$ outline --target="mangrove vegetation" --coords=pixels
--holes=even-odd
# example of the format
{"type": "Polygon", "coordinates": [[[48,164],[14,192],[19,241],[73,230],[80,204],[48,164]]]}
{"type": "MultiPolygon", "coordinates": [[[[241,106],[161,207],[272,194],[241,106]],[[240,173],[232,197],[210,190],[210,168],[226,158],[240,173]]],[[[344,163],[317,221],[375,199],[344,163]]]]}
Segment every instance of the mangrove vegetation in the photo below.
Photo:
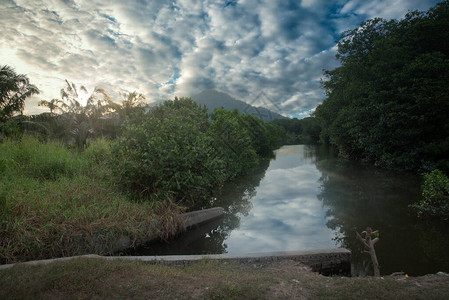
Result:
{"type": "Polygon", "coordinates": [[[90,95],[86,88],[67,81],[60,93],[60,99],[40,100],[39,105],[48,108],[49,112],[31,116],[23,115],[25,99],[40,92],[27,78],[5,64],[0,67],[0,263],[87,253],[113,253],[115,242],[123,237],[130,238],[132,246],[142,242],[153,233],[165,239],[181,230],[176,218],[179,213],[211,206],[220,194],[223,186],[250,172],[261,163],[273,157],[273,151],[284,144],[321,143],[336,148],[340,157],[365,162],[384,168],[403,170],[424,174],[422,201],[413,205],[419,216],[436,216],[446,221],[449,214],[449,121],[449,1],[444,1],[425,12],[411,11],[401,20],[370,19],[362,23],[360,27],[344,32],[338,40],[338,67],[324,72],[323,88],[326,97],[311,116],[301,120],[282,118],[267,122],[249,114],[221,109],[211,112],[190,98],[178,97],[155,106],[146,105],[144,96],[138,92],[123,93],[117,103],[106,90],[97,87],[90,95]],[[88,101],[81,104],[81,94],[88,101]]]}

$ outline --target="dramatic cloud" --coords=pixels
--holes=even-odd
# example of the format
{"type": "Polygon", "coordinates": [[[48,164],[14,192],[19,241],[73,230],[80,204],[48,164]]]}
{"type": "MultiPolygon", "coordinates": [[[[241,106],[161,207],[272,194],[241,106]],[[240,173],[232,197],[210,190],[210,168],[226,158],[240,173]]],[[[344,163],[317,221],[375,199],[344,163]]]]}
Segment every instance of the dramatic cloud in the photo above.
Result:
{"type": "MultiPolygon", "coordinates": [[[[0,4],[0,23],[2,30],[0,37],[0,63],[15,67],[17,72],[26,74],[43,91],[39,97],[49,99],[57,97],[65,79],[87,87],[91,90],[96,86],[107,88],[115,95],[119,92],[136,90],[145,94],[150,102],[180,96],[192,96],[206,89],[213,88],[227,93],[241,100],[262,105],[257,97],[261,92],[280,109],[283,114],[303,117],[310,113],[324,97],[320,84],[323,69],[331,69],[338,65],[335,59],[335,41],[341,32],[358,26],[360,22],[372,17],[401,18],[409,10],[425,10],[439,2],[435,0],[335,0],[331,1],[319,0],[260,0],[206,1],[188,0],[166,1],[134,0],[130,1],[78,0],[3,0],[0,4]]],[[[27,113],[39,113],[41,108],[36,108],[37,98],[27,104],[27,113]]]]}

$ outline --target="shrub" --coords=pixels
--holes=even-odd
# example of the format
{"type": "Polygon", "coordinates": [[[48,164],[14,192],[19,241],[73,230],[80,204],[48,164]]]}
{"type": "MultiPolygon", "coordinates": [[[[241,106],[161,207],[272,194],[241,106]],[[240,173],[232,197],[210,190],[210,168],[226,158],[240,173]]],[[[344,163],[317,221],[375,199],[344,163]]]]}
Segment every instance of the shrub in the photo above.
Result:
{"type": "Polygon", "coordinates": [[[181,201],[191,206],[200,206],[206,203],[208,198],[217,193],[220,186],[224,182],[223,165],[221,160],[213,155],[212,139],[206,133],[208,122],[207,112],[199,107],[190,99],[183,98],[167,102],[150,110],[145,120],[139,125],[126,123],[122,136],[114,146],[114,171],[121,185],[138,197],[150,197],[157,199],[160,194],[171,194],[176,201],[181,201]]]}
{"type": "Polygon", "coordinates": [[[83,154],[85,158],[86,159],[92,163],[99,164],[97,163],[105,162],[112,154],[112,148],[111,150],[112,145],[111,141],[108,140],[104,138],[100,138],[95,140],[88,143],[88,147],[84,150],[83,154]]]}
{"type": "Polygon", "coordinates": [[[244,129],[248,132],[251,139],[251,143],[257,154],[261,156],[267,157],[273,154],[273,144],[270,138],[269,130],[271,124],[267,123],[264,123],[261,119],[249,114],[245,114],[243,115],[239,115],[239,122],[244,129]]]}
{"type": "Polygon", "coordinates": [[[112,253],[117,249],[117,241],[122,237],[129,237],[131,245],[142,243],[150,236],[156,234],[165,237],[178,232],[176,216],[182,209],[178,206],[174,205],[166,198],[157,203],[137,203],[130,201],[119,192],[116,185],[102,175],[110,173],[103,160],[110,152],[108,140],[101,140],[91,143],[85,152],[70,151],[60,143],[41,143],[35,138],[25,136],[19,141],[8,140],[0,144],[0,264],[33,259],[39,259],[93,253],[101,254],[112,253]],[[150,225],[157,216],[160,222],[156,227],[150,225]]]}
{"type": "Polygon", "coordinates": [[[242,116],[236,111],[216,110],[209,118],[206,107],[202,108],[189,98],[176,98],[150,109],[145,119],[139,123],[126,123],[122,135],[114,145],[112,165],[118,182],[137,198],[159,199],[161,195],[168,195],[190,207],[202,207],[209,204],[208,200],[218,195],[223,183],[247,172],[257,165],[259,161],[258,155],[267,157],[277,145],[282,128],[272,124],[266,124],[252,116],[242,116]]]}
{"type": "Polygon", "coordinates": [[[436,216],[448,218],[449,214],[449,180],[447,176],[442,172],[437,169],[431,172],[423,174],[424,181],[421,187],[422,189],[422,194],[423,198],[417,203],[412,206],[418,211],[418,215],[429,216],[436,216]]]}
{"type": "Polygon", "coordinates": [[[223,109],[217,109],[211,116],[212,120],[208,132],[213,141],[214,150],[214,154],[224,162],[227,180],[233,178],[246,172],[257,165],[258,159],[256,152],[253,146],[253,142],[250,134],[246,128],[241,125],[240,116],[237,111],[227,111],[223,109]]]}

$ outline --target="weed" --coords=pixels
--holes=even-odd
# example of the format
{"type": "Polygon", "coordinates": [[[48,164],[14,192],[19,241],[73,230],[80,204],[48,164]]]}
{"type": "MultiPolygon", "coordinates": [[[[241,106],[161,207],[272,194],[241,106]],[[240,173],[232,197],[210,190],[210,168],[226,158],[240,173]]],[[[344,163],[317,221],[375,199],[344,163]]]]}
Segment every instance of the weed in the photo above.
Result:
{"type": "Polygon", "coordinates": [[[25,136],[19,141],[6,141],[0,145],[0,161],[3,161],[1,172],[0,193],[0,263],[57,257],[89,253],[107,254],[115,252],[117,246],[116,242],[122,237],[128,237],[131,246],[145,241],[147,237],[158,233],[163,236],[172,235],[177,227],[170,228],[169,224],[175,214],[181,210],[173,203],[159,207],[150,202],[143,203],[131,201],[122,195],[107,175],[111,172],[103,161],[104,157],[108,153],[106,140],[95,144],[85,153],[71,152],[59,143],[41,143],[35,138],[25,136]],[[160,222],[166,232],[150,226],[157,214],[163,211],[164,215],[160,222]]]}

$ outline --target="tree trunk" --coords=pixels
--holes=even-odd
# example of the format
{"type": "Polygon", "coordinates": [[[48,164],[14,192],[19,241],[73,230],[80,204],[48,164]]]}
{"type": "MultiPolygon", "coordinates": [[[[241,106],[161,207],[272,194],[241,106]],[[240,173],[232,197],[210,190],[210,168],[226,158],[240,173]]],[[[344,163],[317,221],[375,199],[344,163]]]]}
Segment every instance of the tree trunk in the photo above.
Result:
{"type": "Polygon", "coordinates": [[[372,232],[370,227],[369,226],[366,230],[366,231],[361,232],[365,234],[365,239],[363,239],[361,235],[357,232],[356,231],[357,236],[367,249],[367,251],[370,255],[373,264],[374,272],[374,276],[379,277],[380,277],[380,268],[375,251],[374,246],[379,240],[378,236],[376,238],[372,240],[371,237],[372,234],[377,234],[378,232],[377,230],[373,232],[372,232]]]}

